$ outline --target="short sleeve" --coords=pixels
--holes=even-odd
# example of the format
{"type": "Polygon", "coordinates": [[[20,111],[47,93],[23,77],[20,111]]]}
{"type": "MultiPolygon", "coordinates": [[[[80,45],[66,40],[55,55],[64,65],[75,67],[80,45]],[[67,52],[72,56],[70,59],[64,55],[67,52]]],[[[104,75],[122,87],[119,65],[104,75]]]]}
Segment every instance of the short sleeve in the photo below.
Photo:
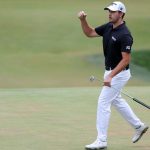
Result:
{"type": "Polygon", "coordinates": [[[99,26],[95,28],[95,31],[98,35],[103,36],[104,33],[107,26],[107,24],[105,24],[100,26],[99,26]]]}
{"type": "Polygon", "coordinates": [[[131,48],[133,43],[133,39],[131,35],[130,34],[126,34],[122,36],[121,41],[121,51],[124,52],[130,53],[131,52],[131,48]]]}

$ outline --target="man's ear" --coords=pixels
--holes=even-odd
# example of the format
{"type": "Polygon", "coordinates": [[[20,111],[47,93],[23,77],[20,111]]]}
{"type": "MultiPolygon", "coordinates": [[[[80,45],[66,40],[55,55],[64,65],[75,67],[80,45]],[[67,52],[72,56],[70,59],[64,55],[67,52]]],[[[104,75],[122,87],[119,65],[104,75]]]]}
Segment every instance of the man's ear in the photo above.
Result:
{"type": "Polygon", "coordinates": [[[120,18],[124,18],[125,14],[126,13],[124,13],[120,11],[119,10],[120,18]]]}

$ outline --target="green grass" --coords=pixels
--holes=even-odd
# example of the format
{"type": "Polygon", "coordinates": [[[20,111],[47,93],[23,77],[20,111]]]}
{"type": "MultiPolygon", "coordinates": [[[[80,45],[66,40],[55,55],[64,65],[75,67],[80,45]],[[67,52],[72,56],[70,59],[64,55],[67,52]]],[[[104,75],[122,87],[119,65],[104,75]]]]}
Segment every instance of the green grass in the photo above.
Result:
{"type": "MultiPolygon", "coordinates": [[[[95,140],[96,135],[95,122],[97,103],[97,99],[99,94],[99,88],[95,87],[96,88],[61,88],[17,89],[0,89],[0,121],[1,119],[0,128],[0,149],[5,150],[48,150],[52,149],[59,150],[73,150],[84,149],[84,145],[89,143],[95,140]]],[[[109,130],[108,141],[109,150],[148,150],[150,146],[149,141],[150,136],[149,132],[136,144],[131,144],[131,138],[134,132],[134,131],[120,116],[113,108],[112,113],[109,130]]],[[[137,97],[137,98],[142,99],[145,103],[149,104],[149,93],[150,87],[126,87],[126,91],[130,94],[137,97]]],[[[149,111],[143,107],[128,99],[127,100],[141,120],[150,125],[149,115],[149,111]]]]}
{"type": "MultiPolygon", "coordinates": [[[[84,145],[94,141],[96,136],[95,123],[97,99],[99,92],[99,88],[95,87],[87,87],[83,88],[82,86],[97,86],[98,83],[91,84],[88,80],[90,75],[95,75],[102,79],[104,68],[104,59],[102,53],[102,46],[101,39],[88,39],[83,35],[77,15],[77,11],[84,10],[88,13],[88,20],[93,27],[97,26],[107,21],[107,13],[103,11],[103,8],[112,1],[108,0],[94,0],[96,1],[86,0],[75,1],[71,0],[7,0],[0,0],[0,93],[0,150],[77,150],[84,149],[84,145]],[[59,88],[64,86],[73,88],[59,88]],[[46,88],[48,87],[60,87],[58,88],[46,88]]],[[[127,23],[134,37],[134,42],[133,51],[145,49],[150,49],[149,36],[150,32],[149,28],[150,24],[149,13],[150,0],[139,1],[135,0],[124,0],[128,11],[126,18],[127,23]]],[[[150,134],[146,134],[140,142],[136,144],[131,144],[131,138],[134,131],[118,114],[113,108],[109,131],[109,150],[148,150],[150,146],[149,142],[150,134]],[[120,124],[123,129],[120,129],[120,124]]],[[[132,95],[140,99],[149,104],[149,90],[150,72],[142,67],[131,63],[133,78],[128,85],[135,85],[138,87],[127,87],[126,90],[132,95]]],[[[139,117],[148,124],[150,124],[149,117],[149,111],[134,102],[128,101],[139,117]]]]}
{"type": "MultiPolygon", "coordinates": [[[[88,14],[88,22],[94,27],[104,23],[107,21],[107,13],[102,9],[112,1],[108,0],[97,0],[93,1],[89,0],[76,1],[70,0],[26,0],[0,0],[0,39],[0,83],[1,81],[0,88],[40,87],[81,86],[89,86],[86,79],[92,74],[97,74],[102,77],[104,68],[104,62],[102,56],[99,64],[96,64],[89,61],[89,57],[92,57],[96,55],[102,55],[102,46],[101,39],[89,39],[84,36],[81,29],[79,21],[77,17],[77,12],[84,9],[88,14]]],[[[150,47],[149,36],[150,32],[149,28],[150,24],[149,13],[149,0],[138,1],[134,0],[125,0],[125,2],[127,9],[126,21],[134,37],[134,45],[133,47],[134,51],[141,49],[149,49],[150,47]],[[136,3],[136,9],[134,8],[136,3]]],[[[145,74],[144,78],[139,76],[143,70],[136,66],[134,78],[131,82],[132,85],[139,85],[139,83],[145,85],[149,82],[149,72],[145,74]]]]}
{"type": "Polygon", "coordinates": [[[132,56],[133,63],[145,68],[147,68],[150,72],[150,60],[149,62],[150,58],[150,51],[146,50],[140,50],[142,51],[137,51],[134,53],[133,54],[133,58],[132,56]]]}

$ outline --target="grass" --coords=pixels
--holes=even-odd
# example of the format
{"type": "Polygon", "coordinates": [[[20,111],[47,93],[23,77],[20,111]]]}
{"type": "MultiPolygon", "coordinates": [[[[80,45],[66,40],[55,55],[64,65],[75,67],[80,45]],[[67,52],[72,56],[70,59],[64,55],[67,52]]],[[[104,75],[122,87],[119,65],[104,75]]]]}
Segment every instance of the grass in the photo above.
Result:
{"type": "MultiPolygon", "coordinates": [[[[77,15],[77,11],[84,9],[88,14],[88,22],[94,27],[107,22],[107,13],[102,9],[111,2],[110,0],[104,1],[95,0],[94,2],[89,0],[75,1],[71,1],[65,0],[61,1],[57,0],[17,0],[0,0],[0,20],[1,18],[0,26],[1,30],[0,31],[1,38],[0,43],[0,74],[1,88],[13,88],[36,87],[84,86],[89,86],[85,79],[86,79],[92,74],[97,74],[102,77],[104,64],[103,57],[100,61],[100,64],[91,63],[89,60],[90,55],[92,57],[96,55],[102,55],[102,46],[101,39],[88,39],[83,35],[77,15]]],[[[139,49],[150,49],[149,36],[150,32],[149,27],[150,23],[149,18],[149,1],[147,0],[140,1],[132,0],[133,1],[125,0],[124,1],[127,6],[128,10],[126,17],[127,23],[134,37],[134,43],[133,50],[135,51],[139,49]],[[133,9],[136,5],[136,9],[133,9]]],[[[144,78],[138,77],[143,71],[140,69],[135,69],[135,75],[132,85],[139,85],[139,83],[145,85],[148,83],[149,72],[145,74],[144,78]]]]}
{"type": "MultiPolygon", "coordinates": [[[[97,100],[99,93],[100,88],[86,88],[48,88],[26,89],[0,89],[0,118],[1,122],[0,127],[0,148],[3,150],[48,150],[52,149],[59,150],[69,150],[84,149],[84,145],[95,140],[96,134],[95,123],[97,100]]],[[[113,108],[110,123],[108,140],[109,150],[148,150],[150,147],[149,140],[150,136],[149,132],[136,144],[131,144],[131,138],[134,132],[134,131],[120,116],[113,108]]],[[[131,94],[142,100],[146,103],[149,103],[149,93],[150,87],[126,87],[126,91],[131,94]]],[[[149,110],[148,110],[132,101],[128,100],[129,103],[132,107],[141,120],[150,125],[149,116],[149,110]]]]}
{"type": "MultiPolygon", "coordinates": [[[[97,26],[107,21],[107,14],[102,9],[112,1],[108,0],[97,0],[93,1],[89,0],[76,1],[70,0],[4,0],[0,0],[0,53],[0,121],[0,149],[3,150],[59,150],[75,150],[84,149],[84,145],[94,141],[96,136],[95,123],[97,99],[99,92],[99,88],[90,86],[97,86],[97,83],[91,85],[88,80],[91,73],[102,79],[104,67],[104,61],[102,53],[102,48],[101,39],[91,39],[85,38],[81,30],[80,24],[76,15],[78,11],[85,10],[88,14],[88,20],[93,27],[97,26]],[[64,86],[73,88],[63,88],[64,86]],[[58,88],[48,88],[50,87],[60,87],[58,88]]],[[[123,0],[127,6],[128,13],[126,21],[130,28],[135,39],[133,49],[134,51],[150,48],[149,36],[150,32],[149,27],[150,23],[149,18],[149,0],[138,1],[134,0],[123,0]]],[[[110,121],[108,146],[109,144],[109,150],[148,150],[150,147],[149,141],[150,133],[146,134],[140,142],[134,145],[130,141],[134,131],[118,114],[113,108],[112,110],[112,116],[110,121]]],[[[131,94],[142,100],[146,103],[149,103],[149,81],[150,71],[147,70],[135,64],[131,64],[133,78],[129,85],[134,86],[125,88],[131,94]]],[[[129,100],[130,104],[140,118],[149,125],[149,112],[143,107],[129,100]]]]}
{"type": "Polygon", "coordinates": [[[146,50],[140,50],[142,51],[138,51],[134,53],[133,54],[133,58],[132,56],[133,63],[145,68],[147,68],[150,72],[150,60],[149,62],[150,58],[150,51],[146,50]]]}

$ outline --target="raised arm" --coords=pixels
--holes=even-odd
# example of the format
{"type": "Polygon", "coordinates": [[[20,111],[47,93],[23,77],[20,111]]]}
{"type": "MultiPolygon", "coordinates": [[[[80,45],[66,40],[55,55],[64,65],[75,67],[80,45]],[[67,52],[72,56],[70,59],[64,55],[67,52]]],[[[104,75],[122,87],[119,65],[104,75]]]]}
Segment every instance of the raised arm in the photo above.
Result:
{"type": "Polygon", "coordinates": [[[95,31],[95,29],[90,26],[89,25],[86,19],[87,15],[84,11],[80,11],[78,14],[78,18],[79,18],[81,22],[81,26],[84,33],[87,37],[99,37],[99,36],[95,31]]]}

